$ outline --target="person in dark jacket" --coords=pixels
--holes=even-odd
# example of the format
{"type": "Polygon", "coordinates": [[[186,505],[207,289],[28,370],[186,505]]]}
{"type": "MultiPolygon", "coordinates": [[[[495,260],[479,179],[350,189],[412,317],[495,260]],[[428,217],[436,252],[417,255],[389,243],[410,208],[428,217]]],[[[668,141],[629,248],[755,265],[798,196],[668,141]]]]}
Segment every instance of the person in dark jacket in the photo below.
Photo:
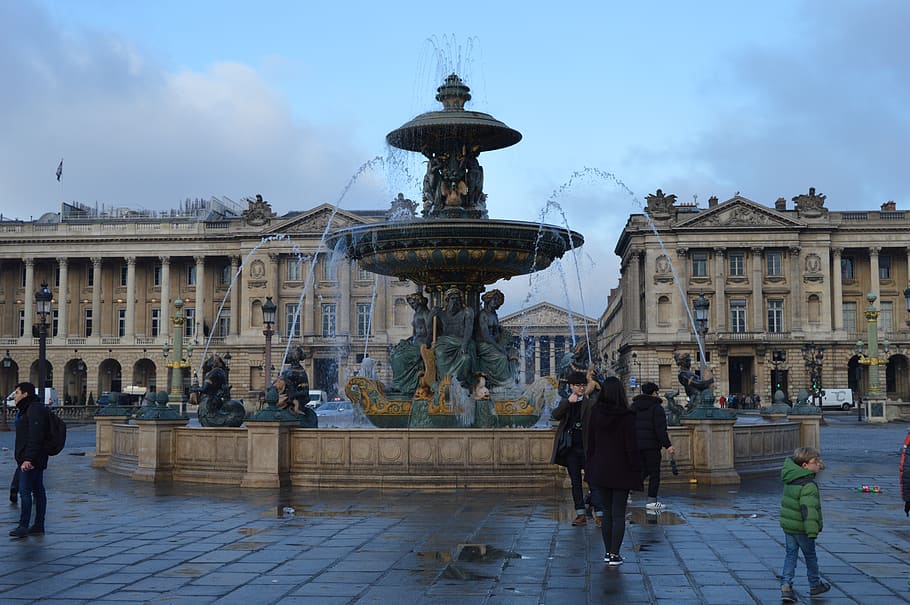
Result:
{"type": "Polygon", "coordinates": [[[792,457],[786,459],[781,471],[781,479],[784,485],[781,501],[780,524],[785,534],[785,543],[786,553],[781,578],[781,597],[783,602],[790,603],[797,602],[792,587],[799,552],[801,549],[805,561],[810,588],[810,595],[814,596],[822,594],[830,589],[830,585],[822,581],[820,577],[816,549],[816,538],[823,528],[823,523],[819,488],[815,480],[816,474],[825,468],[819,451],[812,447],[801,447],[796,449],[792,457]]]}
{"type": "Polygon", "coordinates": [[[910,449],[910,430],[908,433],[904,440],[901,451],[901,455],[899,469],[899,473],[901,488],[901,494],[904,501],[904,509],[905,515],[910,516],[910,455],[907,454],[910,449]]]}
{"type": "Polygon", "coordinates": [[[667,429],[667,420],[661,398],[657,396],[658,386],[650,381],[641,386],[642,393],[633,398],[632,408],[636,415],[636,434],[643,480],[647,478],[648,482],[646,511],[658,512],[664,506],[657,500],[660,483],[661,448],[666,448],[668,454],[672,456],[676,453],[672,446],[667,429]]]}
{"type": "Polygon", "coordinates": [[[44,530],[47,501],[43,478],[44,471],[48,464],[48,455],[44,446],[48,422],[47,409],[41,400],[37,397],[35,385],[27,381],[17,384],[14,394],[18,415],[16,425],[15,458],[20,471],[19,494],[21,505],[19,525],[8,533],[11,537],[22,538],[30,534],[43,534],[44,530]],[[35,520],[33,525],[29,526],[34,496],[35,520]]]}
{"type": "Polygon", "coordinates": [[[585,467],[595,506],[604,511],[604,518],[601,531],[605,549],[604,561],[611,566],[621,565],[623,561],[620,551],[625,531],[625,520],[627,500],[630,490],[642,490],[642,483],[635,425],[635,414],[629,407],[622,384],[617,377],[609,377],[604,380],[596,402],[592,407],[588,424],[585,467]]]}
{"type": "MultiPolygon", "coordinates": [[[[568,378],[570,393],[568,397],[563,397],[551,414],[552,418],[560,422],[554,438],[551,463],[566,467],[571,483],[573,500],[576,516],[572,523],[573,527],[586,524],[586,508],[584,498],[582,480],[582,470],[584,469],[587,434],[586,429],[593,401],[585,395],[588,379],[583,372],[573,372],[568,378]],[[569,432],[571,444],[568,448],[561,447],[563,435],[567,430],[569,432]]],[[[595,507],[595,521],[601,521],[598,511],[599,507],[595,507]]]]}

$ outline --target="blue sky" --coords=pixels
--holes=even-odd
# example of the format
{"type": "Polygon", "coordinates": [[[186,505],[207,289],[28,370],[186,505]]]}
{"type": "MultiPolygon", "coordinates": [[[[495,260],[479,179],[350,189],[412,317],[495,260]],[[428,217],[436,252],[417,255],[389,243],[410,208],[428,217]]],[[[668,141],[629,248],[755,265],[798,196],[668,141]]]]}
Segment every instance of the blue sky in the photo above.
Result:
{"type": "MultiPolygon", "coordinates": [[[[435,89],[447,73],[456,70],[473,90],[472,109],[488,112],[524,134],[517,146],[482,155],[490,215],[497,218],[536,220],[550,200],[563,209],[568,225],[586,235],[577,270],[570,259],[549,275],[506,285],[506,312],[550,294],[549,301],[581,311],[576,274],[583,278],[585,313],[598,316],[619,276],[612,249],[629,213],[641,209],[641,199],[658,188],[704,205],[712,194],[724,201],[737,192],[766,205],[817,188],[832,209],[876,209],[889,198],[906,208],[907,174],[903,153],[908,134],[910,4],[901,1],[617,2],[527,3],[309,2],[24,0],[0,3],[0,72],[6,80],[0,99],[0,213],[23,220],[59,210],[61,200],[155,209],[173,208],[184,198],[224,196],[237,200],[260,193],[281,213],[337,201],[342,208],[385,208],[398,190],[416,199],[424,169],[419,154],[389,155],[384,136],[420,112],[436,109],[435,89]],[[346,185],[362,165],[378,157],[345,194],[346,185]],[[626,186],[583,171],[585,167],[612,174],[626,186]],[[53,173],[61,157],[65,158],[63,180],[58,184],[53,173]]],[[[563,222],[560,212],[548,212],[547,222],[563,222]]]]}

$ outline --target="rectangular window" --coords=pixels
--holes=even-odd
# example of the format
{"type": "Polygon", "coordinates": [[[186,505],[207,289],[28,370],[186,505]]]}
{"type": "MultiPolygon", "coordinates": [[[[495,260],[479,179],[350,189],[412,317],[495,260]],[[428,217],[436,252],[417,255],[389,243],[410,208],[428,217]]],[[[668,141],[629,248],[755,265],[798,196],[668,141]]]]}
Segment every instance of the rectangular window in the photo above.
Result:
{"type": "Polygon", "coordinates": [[[196,265],[188,265],[186,272],[186,284],[190,286],[196,286],[196,265]]]}
{"type": "Polygon", "coordinates": [[[692,256],[692,277],[707,277],[707,253],[701,252],[695,252],[692,256]]]}
{"type": "Polygon", "coordinates": [[[371,335],[372,307],[372,303],[357,303],[356,307],[357,315],[357,337],[365,337],[371,335]]]}
{"type": "Polygon", "coordinates": [[[731,253],[729,256],[729,276],[745,276],[745,255],[742,253],[731,253]]]}
{"type": "Polygon", "coordinates": [[[221,310],[216,328],[216,336],[223,338],[230,336],[230,308],[226,308],[221,310]]]}
{"type": "Polygon", "coordinates": [[[184,326],[184,336],[187,338],[192,338],[195,334],[195,309],[184,307],[184,319],[185,317],[184,326]]]}
{"type": "Polygon", "coordinates": [[[89,308],[84,309],[83,318],[84,336],[88,337],[92,336],[93,332],[93,309],[89,308]]]}
{"type": "Polygon", "coordinates": [[[126,335],[126,309],[117,309],[118,317],[118,336],[122,337],[126,335]]]}
{"type": "Polygon", "coordinates": [[[890,302],[881,302],[880,308],[880,312],[878,320],[878,326],[880,333],[884,334],[891,335],[893,331],[893,304],[890,302]]]}
{"type": "Polygon", "coordinates": [[[26,285],[26,267],[23,265],[20,276],[20,287],[25,289],[26,285]]]}
{"type": "Polygon", "coordinates": [[[128,276],[128,269],[127,265],[122,265],[120,268],[120,286],[123,287],[127,286],[128,276]]]}
{"type": "Polygon", "coordinates": [[[879,279],[891,279],[891,256],[879,256],[879,279]]]}
{"type": "Polygon", "coordinates": [[[334,337],[336,328],[336,303],[328,303],[322,305],[322,335],[325,337],[334,337]]]}
{"type": "Polygon", "coordinates": [[[54,284],[56,288],[60,288],[60,268],[59,263],[54,269],[54,284]]]}
{"type": "Polygon", "coordinates": [[[301,266],[302,264],[300,260],[295,258],[288,258],[287,263],[287,281],[297,282],[301,280],[301,266]]]}
{"type": "Polygon", "coordinates": [[[769,252],[766,254],[767,276],[772,277],[778,277],[783,275],[782,262],[782,253],[778,252],[769,252]]]}
{"type": "Polygon", "coordinates": [[[842,305],[843,321],[844,329],[848,335],[856,335],[857,331],[857,304],[854,302],[844,302],[842,305]]]}
{"type": "Polygon", "coordinates": [[[301,331],[300,325],[301,323],[301,318],[298,314],[297,316],[298,304],[285,304],[285,333],[288,338],[300,337],[301,331]],[[295,315],[297,315],[296,322],[295,321],[295,315]]]}
{"type": "Polygon", "coordinates": [[[730,305],[730,323],[731,331],[735,333],[746,333],[746,300],[731,300],[730,305]]]}
{"type": "Polygon", "coordinates": [[[89,263],[88,267],[87,276],[87,286],[90,288],[94,286],[94,267],[93,263],[89,263]]]}
{"type": "Polygon", "coordinates": [[[331,260],[331,258],[327,256],[323,256],[322,259],[323,276],[323,280],[328,281],[337,281],[337,264],[331,260]]]}
{"type": "Polygon", "coordinates": [[[770,333],[779,333],[783,332],[783,300],[768,300],[768,305],[767,309],[768,313],[768,324],[767,331],[770,333]]]}
{"type": "Polygon", "coordinates": [[[52,312],[52,327],[51,336],[57,336],[59,332],[59,310],[55,308],[52,312]]]}
{"type": "Polygon", "coordinates": [[[374,279],[374,274],[371,272],[366,270],[359,266],[358,265],[357,275],[356,279],[362,281],[369,281],[374,279]]]}
{"type": "Polygon", "coordinates": [[[232,278],[231,265],[224,265],[221,269],[219,275],[219,285],[225,287],[231,284],[232,278]]]}
{"type": "Polygon", "coordinates": [[[150,331],[152,337],[156,337],[160,335],[160,308],[152,308],[151,311],[151,322],[150,331]]]}
{"type": "Polygon", "coordinates": [[[161,286],[162,276],[162,266],[159,264],[155,264],[153,271],[153,286],[161,286]]]}
{"type": "Polygon", "coordinates": [[[854,259],[851,257],[841,257],[841,278],[845,280],[849,279],[850,280],[855,279],[854,264],[854,259]]]}
{"type": "Polygon", "coordinates": [[[20,337],[25,335],[25,314],[24,310],[20,309],[19,312],[19,335],[20,337]]]}

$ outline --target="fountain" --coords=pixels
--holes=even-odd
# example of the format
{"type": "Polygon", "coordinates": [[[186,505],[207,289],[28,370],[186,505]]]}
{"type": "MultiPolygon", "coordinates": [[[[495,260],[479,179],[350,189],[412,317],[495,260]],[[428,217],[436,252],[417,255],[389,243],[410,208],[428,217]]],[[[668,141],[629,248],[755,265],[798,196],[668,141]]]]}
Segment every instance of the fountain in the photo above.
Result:
{"type": "Polygon", "coordinates": [[[501,332],[496,312],[505,299],[499,290],[485,291],[488,284],[541,270],[585,241],[579,233],[547,224],[489,219],[483,187],[484,171],[477,158],[483,152],[506,148],[519,142],[522,135],[488,114],[464,109],[471,91],[454,72],[436,91],[443,109],[421,114],[387,135],[387,143],[403,150],[421,152],[427,159],[427,171],[423,180],[422,217],[416,216],[414,203],[399,199],[393,221],[341,229],[327,237],[327,245],[359,263],[364,270],[414,282],[421,289],[408,301],[415,310],[414,336],[395,347],[390,356],[394,379],[390,385],[362,376],[352,378],[344,389],[376,427],[472,427],[531,426],[538,420],[543,403],[535,392],[518,386],[518,356],[510,336],[501,332]]]}

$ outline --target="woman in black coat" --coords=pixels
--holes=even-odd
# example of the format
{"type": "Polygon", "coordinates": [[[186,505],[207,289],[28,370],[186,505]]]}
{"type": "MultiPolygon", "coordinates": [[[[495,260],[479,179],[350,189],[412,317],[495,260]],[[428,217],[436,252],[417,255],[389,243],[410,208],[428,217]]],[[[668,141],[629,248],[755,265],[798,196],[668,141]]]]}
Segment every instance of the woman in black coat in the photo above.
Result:
{"type": "Polygon", "coordinates": [[[611,566],[621,565],[623,561],[619,551],[624,537],[627,499],[631,490],[642,491],[642,482],[636,436],[635,413],[630,409],[621,382],[616,377],[608,377],[604,381],[597,400],[592,407],[589,421],[585,468],[595,506],[605,511],[601,531],[605,547],[604,561],[611,566]]]}

